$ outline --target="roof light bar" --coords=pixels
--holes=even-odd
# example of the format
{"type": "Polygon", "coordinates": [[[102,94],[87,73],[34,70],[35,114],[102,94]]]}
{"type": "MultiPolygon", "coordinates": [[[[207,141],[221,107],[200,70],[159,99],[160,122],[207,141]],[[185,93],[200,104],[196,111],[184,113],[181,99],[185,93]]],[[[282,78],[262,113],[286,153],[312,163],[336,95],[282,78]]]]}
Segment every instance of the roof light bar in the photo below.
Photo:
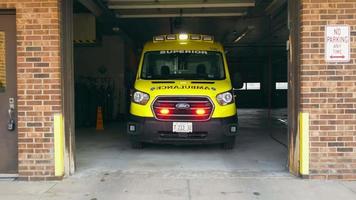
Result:
{"type": "Polygon", "coordinates": [[[201,40],[201,35],[191,35],[190,38],[192,40],[201,40]]]}
{"type": "Polygon", "coordinates": [[[209,42],[213,42],[215,37],[207,35],[191,34],[182,33],[180,34],[172,34],[166,35],[154,36],[153,39],[154,42],[158,42],[167,40],[171,41],[176,40],[184,41],[189,40],[196,40],[194,41],[200,40],[209,42]]]}
{"type": "Polygon", "coordinates": [[[166,38],[168,40],[177,40],[177,36],[173,34],[169,35],[167,35],[166,38]]]}
{"type": "Polygon", "coordinates": [[[203,37],[203,41],[213,41],[214,40],[213,36],[203,35],[205,36],[201,36],[203,37]]]}
{"type": "Polygon", "coordinates": [[[152,39],[155,41],[164,41],[165,39],[165,37],[163,36],[156,36],[152,39]]]}
{"type": "Polygon", "coordinates": [[[184,34],[179,34],[179,40],[187,40],[189,38],[188,35],[189,34],[182,33],[184,34]]]}

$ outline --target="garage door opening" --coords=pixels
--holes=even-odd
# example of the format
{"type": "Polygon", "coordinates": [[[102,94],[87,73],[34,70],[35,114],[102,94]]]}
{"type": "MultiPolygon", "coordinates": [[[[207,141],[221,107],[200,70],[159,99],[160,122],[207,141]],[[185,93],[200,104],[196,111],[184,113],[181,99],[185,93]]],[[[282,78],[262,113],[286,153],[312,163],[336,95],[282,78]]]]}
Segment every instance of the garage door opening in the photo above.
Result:
{"type": "Polygon", "coordinates": [[[233,172],[240,176],[258,175],[275,176],[288,174],[289,133],[288,128],[288,55],[287,42],[290,36],[288,24],[288,6],[285,0],[232,1],[228,3],[219,1],[191,1],[183,3],[179,1],[100,1],[78,0],[73,2],[74,12],[73,22],[74,26],[74,38],[75,120],[76,124],[75,137],[77,173],[82,174],[101,171],[174,172],[184,173],[192,171],[205,172],[214,171],[218,173],[233,172]],[[132,150],[126,132],[126,124],[130,99],[129,92],[132,85],[130,81],[132,74],[136,72],[139,58],[144,43],[151,40],[154,36],[175,33],[194,33],[211,35],[225,47],[230,73],[240,73],[245,86],[237,91],[237,99],[240,133],[236,140],[236,148],[230,151],[222,150],[216,145],[190,146],[156,145],[149,144],[142,150],[132,150]],[[98,113],[103,115],[104,130],[97,130],[98,120],[98,113]]]}

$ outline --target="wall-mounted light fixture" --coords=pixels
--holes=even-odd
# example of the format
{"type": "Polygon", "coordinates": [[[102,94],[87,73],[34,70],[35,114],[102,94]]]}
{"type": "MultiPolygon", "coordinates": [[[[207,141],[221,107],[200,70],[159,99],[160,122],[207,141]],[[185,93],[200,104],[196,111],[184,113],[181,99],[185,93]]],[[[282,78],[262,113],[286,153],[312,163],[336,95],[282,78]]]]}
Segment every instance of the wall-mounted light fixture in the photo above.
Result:
{"type": "Polygon", "coordinates": [[[241,40],[249,33],[255,29],[255,27],[253,26],[248,26],[244,31],[233,40],[233,43],[237,43],[241,40]]]}

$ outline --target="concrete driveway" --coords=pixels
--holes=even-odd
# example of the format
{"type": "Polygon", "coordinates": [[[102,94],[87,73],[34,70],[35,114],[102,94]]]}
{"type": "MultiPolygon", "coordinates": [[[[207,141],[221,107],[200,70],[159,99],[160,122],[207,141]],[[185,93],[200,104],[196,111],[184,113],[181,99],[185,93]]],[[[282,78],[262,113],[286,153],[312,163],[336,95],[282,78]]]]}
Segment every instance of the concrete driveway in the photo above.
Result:
{"type": "Polygon", "coordinates": [[[236,141],[236,149],[227,151],[220,149],[218,145],[190,146],[149,145],[143,150],[132,150],[125,134],[125,123],[117,123],[107,126],[104,132],[97,132],[92,128],[77,130],[77,170],[76,174],[61,181],[49,182],[34,182],[0,181],[0,200],[71,200],[151,200],[197,200],[201,199],[210,200],[220,199],[229,200],[257,199],[270,200],[292,200],[296,199],[311,200],[333,200],[337,199],[348,200],[356,200],[356,182],[350,182],[302,180],[289,174],[286,168],[287,160],[286,138],[286,129],[277,119],[285,117],[284,111],[273,111],[272,120],[268,122],[266,110],[240,110],[240,135],[236,141]]]}
{"type": "Polygon", "coordinates": [[[7,200],[102,200],[178,200],[217,200],[221,199],[228,200],[253,200],[257,199],[270,200],[333,200],[337,199],[348,200],[352,200],[356,199],[356,182],[321,181],[303,180],[292,177],[239,177],[229,173],[192,173],[188,174],[162,173],[123,173],[118,171],[116,172],[102,172],[88,176],[74,176],[58,182],[34,182],[0,181],[0,200],[7,200]]]}

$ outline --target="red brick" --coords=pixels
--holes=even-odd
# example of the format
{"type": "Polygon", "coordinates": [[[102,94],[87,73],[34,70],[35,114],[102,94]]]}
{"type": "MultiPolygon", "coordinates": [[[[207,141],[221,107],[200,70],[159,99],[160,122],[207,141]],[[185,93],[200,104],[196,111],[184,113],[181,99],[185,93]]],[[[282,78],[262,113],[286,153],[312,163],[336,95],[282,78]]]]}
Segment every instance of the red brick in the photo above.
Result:
{"type": "Polygon", "coordinates": [[[22,180],[49,180],[54,179],[53,140],[53,128],[44,128],[53,126],[52,115],[62,111],[61,104],[61,98],[57,98],[52,104],[48,101],[43,106],[43,100],[51,100],[52,88],[58,88],[60,94],[61,84],[61,80],[49,80],[44,84],[44,79],[51,77],[60,77],[61,70],[60,55],[61,44],[60,37],[60,0],[45,1],[41,0],[1,0],[0,9],[5,9],[9,8],[16,9],[17,33],[17,65],[18,87],[18,107],[19,119],[18,123],[19,153],[19,175],[22,180]],[[41,70],[50,67],[53,69],[44,71],[41,70]],[[51,106],[55,106],[57,110],[51,110],[51,106]],[[45,38],[51,41],[44,42],[45,38]],[[44,115],[45,111],[48,114],[44,115]]]}
{"type": "MultiPolygon", "coordinates": [[[[324,58],[324,37],[325,25],[330,24],[349,24],[353,33],[356,32],[356,25],[355,21],[356,17],[356,1],[352,0],[306,0],[301,2],[301,29],[300,40],[302,41],[301,50],[303,54],[300,58],[300,64],[301,74],[300,83],[302,87],[300,97],[300,103],[301,111],[310,113],[310,117],[311,143],[310,178],[315,179],[337,179],[356,180],[356,175],[355,166],[349,164],[356,161],[355,151],[356,147],[356,134],[355,117],[356,112],[355,87],[356,75],[355,70],[356,60],[354,59],[349,63],[341,64],[343,63],[325,63],[324,58]]],[[[356,46],[352,44],[352,52],[356,52],[356,46]]],[[[355,41],[355,33],[352,40],[355,41]]],[[[355,58],[354,53],[351,57],[355,58]]]]}

